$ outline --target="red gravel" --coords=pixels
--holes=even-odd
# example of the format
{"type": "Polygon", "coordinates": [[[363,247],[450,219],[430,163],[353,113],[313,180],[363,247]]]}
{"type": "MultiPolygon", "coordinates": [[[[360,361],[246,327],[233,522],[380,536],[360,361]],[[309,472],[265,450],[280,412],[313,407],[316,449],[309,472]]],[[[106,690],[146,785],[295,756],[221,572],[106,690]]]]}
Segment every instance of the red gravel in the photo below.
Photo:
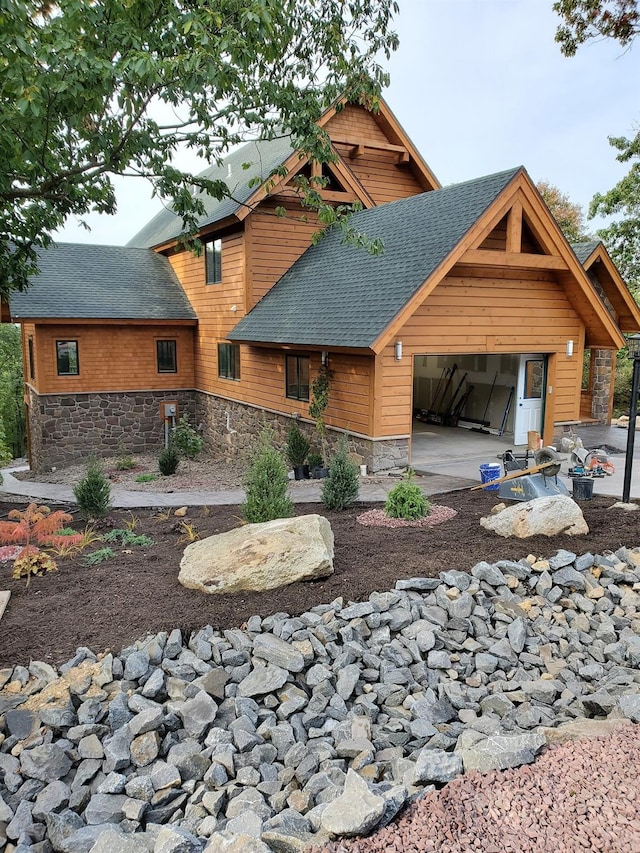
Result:
{"type": "Polygon", "coordinates": [[[430,792],[412,806],[393,824],[368,838],[333,842],[315,853],[494,853],[638,853],[640,847],[640,728],[632,723],[619,727],[611,736],[549,746],[532,765],[484,774],[475,771],[459,777],[438,791],[430,792]]]}

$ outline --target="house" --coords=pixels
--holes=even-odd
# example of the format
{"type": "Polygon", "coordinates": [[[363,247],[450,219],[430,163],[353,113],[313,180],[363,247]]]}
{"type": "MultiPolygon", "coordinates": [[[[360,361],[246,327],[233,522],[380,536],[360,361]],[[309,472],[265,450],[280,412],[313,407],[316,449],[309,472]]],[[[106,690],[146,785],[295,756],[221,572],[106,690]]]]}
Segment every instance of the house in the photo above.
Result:
{"type": "Polygon", "coordinates": [[[228,454],[245,453],[266,418],[284,434],[294,417],[311,435],[314,424],[309,415],[310,387],[324,364],[330,372],[330,395],[325,417],[329,438],[348,432],[352,448],[373,471],[408,462],[415,413],[432,411],[448,423],[479,423],[514,436],[514,444],[526,443],[528,430],[539,430],[547,443],[561,430],[584,419],[610,419],[615,352],[624,345],[623,333],[640,330],[640,311],[601,243],[570,247],[523,167],[442,188],[385,103],[375,113],[351,104],[328,109],[320,123],[331,138],[337,161],[320,167],[293,151],[287,138],[248,144],[208,172],[233,186],[233,199],[207,199],[199,234],[205,248],[199,257],[180,247],[181,220],[169,210],[163,210],[124,247],[61,244],[42,253],[40,273],[26,292],[11,296],[11,320],[22,323],[31,466],[37,469],[103,453],[159,451],[166,430],[185,411],[202,428],[209,445],[228,454]],[[322,194],[331,203],[361,202],[353,224],[370,238],[382,238],[385,250],[379,257],[342,242],[338,231],[311,245],[318,225],[300,203],[294,177],[324,175],[322,194]],[[583,353],[590,352],[589,374],[583,390],[583,353]],[[254,184],[280,166],[280,177],[254,184]],[[276,215],[283,204],[289,216],[276,215]]]}

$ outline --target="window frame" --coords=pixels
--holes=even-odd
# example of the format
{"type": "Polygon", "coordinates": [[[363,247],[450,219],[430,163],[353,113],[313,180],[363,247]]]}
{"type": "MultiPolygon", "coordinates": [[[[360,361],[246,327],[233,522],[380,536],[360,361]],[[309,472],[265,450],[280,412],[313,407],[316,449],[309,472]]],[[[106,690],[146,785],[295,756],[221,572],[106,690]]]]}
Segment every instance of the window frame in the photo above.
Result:
{"type": "Polygon", "coordinates": [[[36,378],[35,365],[35,359],[34,340],[32,335],[29,335],[27,341],[28,360],[29,366],[29,379],[34,382],[36,378]]]}
{"type": "Polygon", "coordinates": [[[217,346],[218,364],[218,378],[233,381],[240,381],[241,375],[240,345],[228,342],[218,342],[217,346]]]}
{"type": "Polygon", "coordinates": [[[55,341],[56,355],[56,361],[57,375],[63,377],[76,376],[80,375],[78,339],[58,339],[55,341]],[[65,346],[69,348],[71,344],[75,349],[75,370],[71,370],[71,358],[67,356],[69,363],[69,370],[65,371],[61,371],[61,348],[65,346]]]}
{"type": "Polygon", "coordinates": [[[286,398],[302,402],[310,402],[310,356],[299,354],[286,354],[285,359],[285,394],[286,398]],[[300,365],[306,361],[306,385],[301,379],[300,365]],[[291,370],[290,365],[295,365],[294,370],[295,376],[293,382],[291,379],[291,370]],[[292,393],[293,388],[298,389],[292,393]]]}
{"type": "Polygon", "coordinates": [[[212,285],[222,283],[222,241],[219,237],[208,241],[203,241],[205,261],[205,281],[206,285],[212,285]]]}
{"type": "Polygon", "coordinates": [[[177,363],[177,339],[156,339],[156,365],[158,374],[175,374],[178,372],[177,363]],[[172,366],[168,367],[161,367],[161,354],[160,349],[167,345],[173,345],[168,347],[168,351],[165,355],[173,356],[169,360],[165,361],[167,365],[170,361],[172,366]]]}

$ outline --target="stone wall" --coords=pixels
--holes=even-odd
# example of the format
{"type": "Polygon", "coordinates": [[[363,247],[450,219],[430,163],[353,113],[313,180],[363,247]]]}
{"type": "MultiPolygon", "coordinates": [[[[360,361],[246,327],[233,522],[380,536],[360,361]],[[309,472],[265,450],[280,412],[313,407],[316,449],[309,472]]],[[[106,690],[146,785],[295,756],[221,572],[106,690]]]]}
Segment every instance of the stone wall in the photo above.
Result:
{"type": "MultiPolygon", "coordinates": [[[[288,433],[294,418],[205,394],[197,394],[197,421],[201,426],[207,449],[214,454],[220,454],[221,458],[246,459],[255,444],[256,437],[266,425],[274,431],[278,445],[284,450],[288,433]]],[[[373,472],[408,464],[408,439],[373,440],[358,436],[348,435],[349,451],[358,464],[366,464],[369,471],[373,472]]],[[[297,424],[310,441],[313,450],[330,456],[344,432],[328,428],[324,446],[313,423],[298,419],[297,424]]]]}
{"type": "Polygon", "coordinates": [[[592,349],[591,354],[591,363],[592,399],[591,414],[592,418],[605,422],[610,419],[610,395],[612,391],[611,380],[612,372],[615,368],[615,354],[612,350],[592,349]]]}
{"type": "MultiPolygon", "coordinates": [[[[161,402],[177,400],[179,415],[188,414],[191,421],[202,433],[207,451],[220,458],[245,460],[255,445],[256,438],[265,425],[273,428],[279,448],[284,449],[293,418],[195,391],[111,393],[39,396],[29,389],[29,417],[32,470],[44,470],[73,463],[91,456],[113,456],[123,453],[139,454],[160,451],[163,445],[163,422],[160,416],[161,402]]],[[[349,450],[357,464],[366,464],[370,472],[406,465],[408,460],[408,439],[372,440],[357,436],[348,435],[349,450]]],[[[307,436],[314,450],[331,456],[343,432],[329,428],[323,444],[313,423],[298,420],[299,427],[307,436]]]]}
{"type": "Polygon", "coordinates": [[[103,456],[115,456],[122,452],[136,454],[160,451],[163,446],[163,422],[160,416],[160,404],[165,401],[178,401],[178,415],[188,414],[193,424],[196,410],[194,391],[163,392],[147,391],[124,393],[104,393],[69,395],[37,395],[29,388],[29,412],[31,463],[35,471],[73,463],[92,455],[103,456]]]}

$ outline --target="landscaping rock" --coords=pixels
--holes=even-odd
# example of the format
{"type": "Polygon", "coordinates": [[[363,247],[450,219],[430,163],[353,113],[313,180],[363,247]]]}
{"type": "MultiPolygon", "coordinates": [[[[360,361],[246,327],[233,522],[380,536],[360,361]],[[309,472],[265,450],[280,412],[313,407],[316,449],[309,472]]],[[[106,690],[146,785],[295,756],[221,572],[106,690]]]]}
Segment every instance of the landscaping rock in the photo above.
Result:
{"type": "Polygon", "coordinates": [[[587,534],[589,530],[580,507],[573,499],[565,495],[552,496],[537,498],[531,501],[515,504],[506,508],[496,515],[481,518],[480,522],[483,527],[504,537],[526,538],[538,535],[553,536],[563,532],[569,535],[578,535],[587,534]]]}
{"type": "Polygon", "coordinates": [[[352,770],[348,769],[343,792],[333,803],[329,804],[322,814],[321,825],[325,831],[334,835],[347,837],[366,834],[378,824],[385,810],[385,802],[383,798],[371,792],[365,781],[352,770]]]}
{"type": "Polygon", "coordinates": [[[300,580],[324,578],[333,573],[334,538],[328,519],[318,515],[308,515],[272,521],[261,524],[251,524],[187,545],[180,565],[179,582],[184,586],[211,594],[249,590],[265,590],[277,588],[300,580]]]}

